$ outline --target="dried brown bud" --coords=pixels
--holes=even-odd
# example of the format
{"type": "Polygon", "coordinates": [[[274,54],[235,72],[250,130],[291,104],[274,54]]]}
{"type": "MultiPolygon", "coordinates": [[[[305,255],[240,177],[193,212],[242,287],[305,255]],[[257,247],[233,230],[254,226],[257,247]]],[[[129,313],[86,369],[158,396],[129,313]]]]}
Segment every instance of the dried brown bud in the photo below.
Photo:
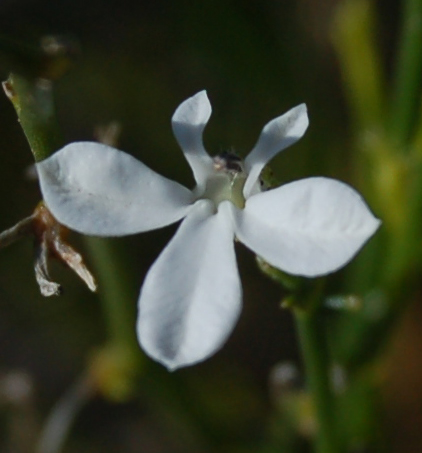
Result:
{"type": "Polygon", "coordinates": [[[59,295],[63,292],[61,285],[53,281],[49,275],[48,266],[48,261],[51,256],[63,262],[75,272],[86,284],[91,291],[96,291],[97,287],[96,283],[92,275],[87,268],[81,255],[66,242],[66,238],[68,233],[68,229],[56,220],[42,201],[36,208],[33,215],[23,220],[13,227],[0,234],[0,248],[4,247],[26,236],[33,236],[35,240],[35,262],[34,267],[36,279],[40,288],[41,294],[45,296],[59,295]]]}

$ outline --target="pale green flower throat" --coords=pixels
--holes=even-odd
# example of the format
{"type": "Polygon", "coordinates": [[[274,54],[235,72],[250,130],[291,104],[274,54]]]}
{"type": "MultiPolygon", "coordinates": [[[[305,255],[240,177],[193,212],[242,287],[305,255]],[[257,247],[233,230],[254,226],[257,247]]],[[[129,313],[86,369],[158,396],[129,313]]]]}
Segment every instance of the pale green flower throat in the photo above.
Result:
{"type": "Polygon", "coordinates": [[[201,198],[206,199],[211,199],[217,207],[219,203],[226,200],[230,201],[238,208],[243,209],[245,205],[245,200],[243,194],[243,189],[247,176],[245,171],[243,162],[239,157],[232,153],[224,152],[213,158],[213,164],[214,172],[207,181],[205,191],[201,198]]]}

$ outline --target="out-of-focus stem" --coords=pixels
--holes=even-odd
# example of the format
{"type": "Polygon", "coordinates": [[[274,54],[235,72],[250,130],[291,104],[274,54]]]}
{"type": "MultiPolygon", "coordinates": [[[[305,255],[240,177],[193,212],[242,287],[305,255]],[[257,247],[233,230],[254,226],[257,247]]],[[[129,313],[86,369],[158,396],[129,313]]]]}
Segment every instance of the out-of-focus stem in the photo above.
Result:
{"type": "Polygon", "coordinates": [[[134,324],[136,311],[135,306],[136,300],[127,289],[131,286],[128,277],[128,273],[124,271],[124,267],[120,261],[119,257],[108,240],[90,237],[85,237],[85,243],[90,253],[95,268],[99,276],[100,296],[103,302],[105,321],[108,328],[110,340],[118,345],[126,347],[137,356],[141,356],[141,352],[137,343],[134,324]],[[129,308],[133,305],[133,309],[129,308]]]}
{"type": "Polygon", "coordinates": [[[416,115],[420,101],[420,93],[422,78],[422,0],[407,0],[404,7],[402,25],[402,34],[400,46],[398,54],[395,87],[394,92],[393,105],[391,111],[391,116],[392,136],[400,146],[407,145],[416,122],[416,115]]]}
{"type": "Polygon", "coordinates": [[[332,29],[332,42],[337,52],[337,56],[344,81],[345,91],[355,126],[362,131],[379,127],[380,122],[384,115],[384,83],[379,55],[375,43],[376,20],[372,4],[365,0],[345,0],[338,5],[332,29]]]}
{"type": "Polygon", "coordinates": [[[83,375],[54,406],[49,416],[41,434],[39,442],[36,449],[36,453],[60,453],[64,444],[66,441],[73,422],[79,413],[84,404],[95,394],[95,389],[90,379],[83,375]]]}

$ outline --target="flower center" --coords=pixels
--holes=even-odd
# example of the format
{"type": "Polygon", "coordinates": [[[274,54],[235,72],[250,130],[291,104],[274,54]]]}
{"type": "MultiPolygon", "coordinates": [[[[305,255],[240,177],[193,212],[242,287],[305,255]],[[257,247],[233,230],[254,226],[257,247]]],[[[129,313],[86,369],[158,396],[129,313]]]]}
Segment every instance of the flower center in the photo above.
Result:
{"type": "Polygon", "coordinates": [[[233,153],[223,152],[213,158],[213,163],[214,171],[207,181],[205,191],[201,198],[213,200],[216,206],[223,201],[227,200],[232,202],[238,209],[243,209],[245,205],[245,200],[243,194],[243,188],[247,177],[242,160],[233,153]]]}

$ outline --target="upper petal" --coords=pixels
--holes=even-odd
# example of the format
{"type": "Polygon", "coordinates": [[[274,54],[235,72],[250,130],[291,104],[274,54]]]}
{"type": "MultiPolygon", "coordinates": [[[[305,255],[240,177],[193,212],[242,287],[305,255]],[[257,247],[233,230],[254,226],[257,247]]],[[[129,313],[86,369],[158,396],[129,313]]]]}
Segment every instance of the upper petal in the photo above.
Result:
{"type": "Polygon", "coordinates": [[[245,198],[249,197],[252,189],[265,165],[278,153],[294,143],[302,137],[306,130],[309,123],[306,105],[300,104],[282,115],[272,120],[265,125],[255,146],[246,158],[245,161],[246,170],[249,174],[243,190],[245,198]]]}
{"type": "Polygon", "coordinates": [[[234,251],[232,223],[230,217],[221,212],[213,215],[213,204],[205,200],[197,202],[178,230],[176,234],[149,270],[140,293],[138,323],[138,338],[146,353],[169,368],[174,369],[202,361],[218,350],[226,340],[239,316],[241,305],[241,289],[234,251]]]}
{"type": "Polygon", "coordinates": [[[203,145],[202,134],[211,114],[211,106],[205,90],[189,98],[179,105],[172,118],[172,126],[175,137],[184,153],[185,156],[192,169],[196,181],[199,186],[203,186],[208,175],[212,168],[212,160],[206,151],[203,145]]]}
{"type": "Polygon", "coordinates": [[[55,217],[62,223],[70,228],[85,234],[104,236],[120,236],[158,228],[172,223],[180,219],[188,212],[192,197],[191,192],[179,184],[161,176],[154,172],[132,156],[108,146],[93,142],[76,142],[68,145],[47,159],[37,164],[42,194],[47,205],[55,217]]]}
{"type": "Polygon", "coordinates": [[[277,268],[292,274],[313,277],[333,272],[348,263],[363,245],[374,234],[381,222],[374,217],[360,195],[348,185],[335,180],[320,177],[305,179],[287,184],[276,189],[260,193],[249,198],[243,211],[233,211],[236,223],[236,234],[240,241],[277,268]]]}

